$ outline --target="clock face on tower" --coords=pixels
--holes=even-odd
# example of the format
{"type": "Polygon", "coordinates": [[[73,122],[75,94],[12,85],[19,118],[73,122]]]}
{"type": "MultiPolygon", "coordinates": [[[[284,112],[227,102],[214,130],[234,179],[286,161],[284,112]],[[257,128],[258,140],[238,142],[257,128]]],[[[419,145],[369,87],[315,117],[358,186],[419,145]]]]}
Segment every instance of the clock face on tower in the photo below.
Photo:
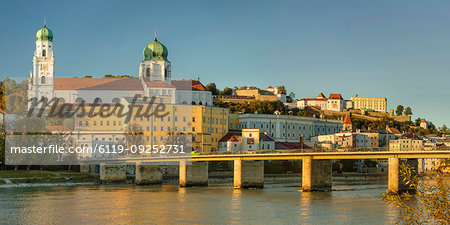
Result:
{"type": "Polygon", "coordinates": [[[46,71],[47,69],[47,65],[46,64],[42,64],[41,66],[41,70],[46,71]]]}

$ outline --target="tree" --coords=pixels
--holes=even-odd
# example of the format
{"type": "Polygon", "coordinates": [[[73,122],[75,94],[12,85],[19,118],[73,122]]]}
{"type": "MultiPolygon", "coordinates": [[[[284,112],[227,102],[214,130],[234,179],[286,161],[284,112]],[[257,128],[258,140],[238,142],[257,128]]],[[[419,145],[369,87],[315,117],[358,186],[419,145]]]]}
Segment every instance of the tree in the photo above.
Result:
{"type": "MultiPolygon", "coordinates": [[[[394,195],[386,193],[382,195],[382,199],[385,203],[394,205],[400,210],[398,217],[397,224],[450,224],[450,188],[445,178],[445,175],[435,169],[431,174],[420,179],[410,166],[403,164],[400,168],[400,173],[405,183],[412,192],[405,192],[399,195],[394,195]],[[416,193],[414,195],[410,193],[416,193]]],[[[448,166],[450,161],[443,162],[448,166]]]]}
{"type": "Polygon", "coordinates": [[[449,131],[448,127],[444,124],[443,123],[442,127],[439,128],[439,131],[444,134],[450,133],[449,132],[449,131]]]}
{"type": "Polygon", "coordinates": [[[227,87],[221,92],[221,95],[232,95],[233,94],[233,90],[231,88],[227,87]]]}
{"type": "Polygon", "coordinates": [[[408,116],[413,115],[412,110],[409,106],[407,107],[406,108],[404,112],[405,115],[408,116]]]}
{"type": "Polygon", "coordinates": [[[282,94],[286,94],[287,93],[286,90],[285,86],[283,85],[279,87],[279,92],[282,94]]]}
{"type": "Polygon", "coordinates": [[[136,78],[136,77],[128,75],[124,74],[126,75],[119,75],[105,74],[104,77],[107,78],[136,78]]]}
{"type": "Polygon", "coordinates": [[[219,94],[219,90],[217,88],[215,83],[210,83],[206,85],[206,90],[210,91],[212,94],[213,95],[217,95],[219,94]]]}
{"type": "Polygon", "coordinates": [[[404,107],[402,105],[398,105],[396,110],[396,114],[399,116],[403,115],[404,107]]]}
{"type": "Polygon", "coordinates": [[[15,81],[8,78],[7,78],[3,81],[4,93],[4,103],[8,114],[24,114],[27,110],[28,94],[27,96],[28,80],[24,80],[23,82],[19,83],[15,81]]]}
{"type": "MultiPolygon", "coordinates": [[[[144,141],[143,134],[144,136],[142,127],[135,123],[131,123],[126,127],[125,132],[125,143],[124,143],[128,149],[131,149],[131,146],[135,145],[136,146],[143,145],[144,141]]],[[[139,154],[139,150],[135,153],[129,152],[132,154],[139,154]]]]}
{"type": "Polygon", "coordinates": [[[0,81],[0,109],[4,110],[5,108],[5,89],[2,81],[0,81]]]}

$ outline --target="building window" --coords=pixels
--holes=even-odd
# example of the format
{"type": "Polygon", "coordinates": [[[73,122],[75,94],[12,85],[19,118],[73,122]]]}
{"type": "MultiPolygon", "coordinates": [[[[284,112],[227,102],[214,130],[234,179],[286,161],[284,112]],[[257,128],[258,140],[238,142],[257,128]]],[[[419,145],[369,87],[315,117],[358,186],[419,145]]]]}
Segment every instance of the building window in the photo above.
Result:
{"type": "Polygon", "coordinates": [[[146,77],[150,77],[150,68],[147,68],[146,71],[146,77]]]}
{"type": "Polygon", "coordinates": [[[45,84],[45,76],[42,76],[41,79],[41,84],[45,84]]]}
{"type": "Polygon", "coordinates": [[[42,56],[45,57],[46,55],[46,50],[43,50],[42,52],[42,56]]]}

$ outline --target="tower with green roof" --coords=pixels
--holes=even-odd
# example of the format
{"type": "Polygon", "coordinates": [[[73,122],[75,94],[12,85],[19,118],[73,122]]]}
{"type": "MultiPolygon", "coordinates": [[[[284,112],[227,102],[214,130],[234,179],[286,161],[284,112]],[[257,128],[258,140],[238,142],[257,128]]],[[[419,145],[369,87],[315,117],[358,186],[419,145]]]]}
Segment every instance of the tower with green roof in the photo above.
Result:
{"type": "Polygon", "coordinates": [[[28,98],[37,97],[47,97],[48,99],[52,99],[54,94],[54,81],[53,83],[55,61],[53,49],[53,32],[46,26],[46,22],[44,20],[44,26],[36,32],[36,45],[34,54],[33,59],[33,68],[30,72],[28,98]]]}
{"type": "Polygon", "coordinates": [[[143,49],[143,60],[140,65],[139,72],[139,77],[149,79],[150,81],[154,81],[161,80],[170,83],[171,79],[171,64],[167,57],[168,57],[168,52],[167,47],[157,40],[156,33],[155,31],[155,39],[143,49]]]}

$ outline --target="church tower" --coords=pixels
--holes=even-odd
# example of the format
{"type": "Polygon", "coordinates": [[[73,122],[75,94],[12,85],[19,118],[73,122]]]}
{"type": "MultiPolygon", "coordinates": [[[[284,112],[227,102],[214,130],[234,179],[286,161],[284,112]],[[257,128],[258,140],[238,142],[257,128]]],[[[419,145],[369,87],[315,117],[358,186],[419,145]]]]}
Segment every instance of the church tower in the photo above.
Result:
{"type": "Polygon", "coordinates": [[[152,81],[156,81],[161,80],[170,83],[171,81],[171,63],[167,60],[168,52],[166,46],[159,42],[156,37],[156,31],[155,34],[155,40],[145,47],[143,51],[143,60],[140,65],[139,72],[139,78],[146,78],[152,81]]]}
{"type": "Polygon", "coordinates": [[[352,131],[353,127],[352,126],[352,122],[350,118],[350,115],[348,114],[346,114],[343,122],[343,131],[352,131]]]}
{"type": "Polygon", "coordinates": [[[29,99],[35,97],[39,100],[43,97],[50,99],[54,98],[54,70],[55,62],[53,48],[53,34],[51,30],[47,28],[44,21],[44,27],[37,31],[36,36],[36,47],[33,58],[33,69],[30,73],[28,95],[29,99]]]}

